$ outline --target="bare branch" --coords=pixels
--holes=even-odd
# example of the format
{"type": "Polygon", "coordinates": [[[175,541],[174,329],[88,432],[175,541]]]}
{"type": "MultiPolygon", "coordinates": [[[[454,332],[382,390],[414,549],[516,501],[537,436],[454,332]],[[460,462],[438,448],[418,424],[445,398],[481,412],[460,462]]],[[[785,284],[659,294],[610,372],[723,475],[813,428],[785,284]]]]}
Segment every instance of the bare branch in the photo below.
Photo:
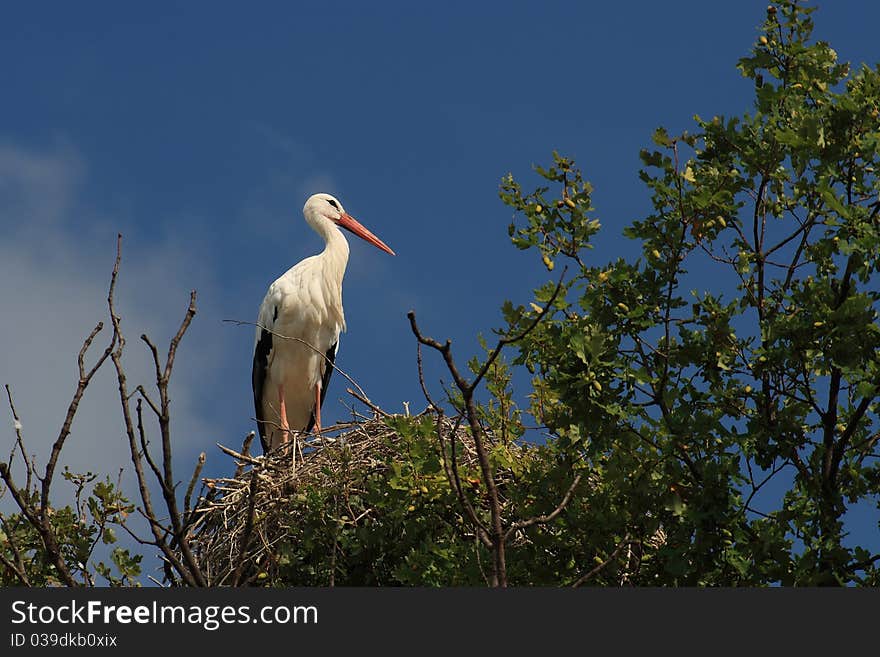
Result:
{"type": "Polygon", "coordinates": [[[138,398],[136,406],[137,427],[141,448],[141,454],[146,460],[160,485],[164,487],[166,485],[162,477],[162,474],[152,457],[149,451],[143,422],[142,411],[142,399],[138,398]]]}
{"type": "Polygon", "coordinates": [[[278,333],[259,323],[228,319],[224,319],[223,322],[243,326],[254,326],[269,333],[273,336],[285,340],[289,340],[298,342],[308,347],[325,360],[326,364],[332,368],[356,388],[359,393],[364,399],[368,399],[367,395],[358,383],[338,366],[335,362],[330,360],[324,352],[300,338],[292,336],[288,336],[278,333]]]}
{"type": "MultiPolygon", "coordinates": [[[[138,440],[131,414],[126,376],[122,363],[122,357],[125,341],[120,325],[120,317],[116,314],[114,292],[121,256],[121,235],[119,235],[117,245],[117,256],[111,280],[111,285],[107,300],[110,315],[113,326],[115,347],[110,355],[116,371],[118,388],[126,435],[128,439],[131,460],[134,467],[143,508],[141,512],[148,521],[157,547],[161,550],[163,558],[180,576],[186,584],[193,586],[206,584],[205,580],[190,552],[187,560],[187,550],[181,550],[187,562],[186,566],[177,558],[166,538],[169,530],[160,523],[154,509],[142,462],[142,457],[138,448],[138,440]]],[[[167,485],[162,486],[166,502],[173,497],[173,489],[169,495],[170,481],[166,476],[167,485]]],[[[160,428],[164,428],[167,436],[167,426],[160,412],[160,428]]],[[[171,519],[179,526],[180,522],[179,514],[171,519]]],[[[180,538],[179,530],[175,537],[180,538]]]]}
{"type": "Polygon", "coordinates": [[[149,395],[143,386],[139,384],[134,390],[146,401],[157,418],[161,418],[161,412],[155,402],[151,399],[149,395]]]}
{"type": "Polygon", "coordinates": [[[442,414],[442,411],[439,406],[435,403],[428,391],[425,383],[423,370],[421,350],[421,343],[417,341],[417,366],[419,383],[426,400],[436,413],[442,414]]]}
{"type": "MultiPolygon", "coordinates": [[[[220,450],[232,457],[239,460],[243,463],[247,463],[253,465],[258,466],[262,465],[262,461],[256,458],[250,457],[249,455],[237,452],[219,443],[215,443],[220,450]]],[[[238,478],[238,474],[237,476],[233,478],[238,478]]]]}
{"type": "Polygon", "coordinates": [[[240,453],[236,458],[241,458],[241,460],[236,468],[234,476],[236,479],[240,477],[243,471],[244,465],[244,459],[250,457],[250,447],[255,437],[256,433],[252,431],[245,436],[240,453]]]}
{"type": "Polygon", "coordinates": [[[170,379],[175,357],[179,344],[190,325],[196,313],[196,290],[191,291],[189,306],[185,316],[176,334],[172,339],[170,344],[163,378],[166,382],[170,379]]]}
{"type": "MultiPolygon", "coordinates": [[[[26,469],[26,483],[25,490],[30,490],[32,478],[34,471],[34,466],[32,461],[28,456],[25,449],[21,432],[21,421],[14,404],[10,386],[6,383],[5,387],[10,409],[13,415],[14,423],[14,428],[16,435],[16,443],[24,462],[26,469]]],[[[14,454],[14,447],[9,460],[10,468],[14,454]]]]}
{"type": "Polygon", "coordinates": [[[235,569],[233,576],[233,586],[240,586],[247,567],[251,560],[248,557],[250,544],[253,532],[255,509],[259,479],[257,471],[252,471],[249,489],[249,498],[246,522],[239,550],[239,562],[235,569]]]}
{"type": "Polygon", "coordinates": [[[517,342],[525,338],[536,328],[549,312],[562,289],[562,284],[568,267],[564,267],[553,293],[543,308],[537,314],[530,324],[525,327],[521,332],[512,336],[500,338],[495,347],[469,386],[474,389],[485,375],[489,368],[499,355],[502,349],[506,346],[517,342]]]}
{"type": "Polygon", "coordinates": [[[199,456],[190,481],[185,493],[184,502],[184,515],[189,516],[191,509],[191,500],[196,484],[206,461],[206,456],[205,452],[201,452],[199,456]]]}
{"type": "Polygon", "coordinates": [[[371,402],[370,400],[358,393],[354,391],[350,388],[346,388],[346,392],[358,400],[366,405],[377,414],[387,418],[390,414],[371,402]]]}

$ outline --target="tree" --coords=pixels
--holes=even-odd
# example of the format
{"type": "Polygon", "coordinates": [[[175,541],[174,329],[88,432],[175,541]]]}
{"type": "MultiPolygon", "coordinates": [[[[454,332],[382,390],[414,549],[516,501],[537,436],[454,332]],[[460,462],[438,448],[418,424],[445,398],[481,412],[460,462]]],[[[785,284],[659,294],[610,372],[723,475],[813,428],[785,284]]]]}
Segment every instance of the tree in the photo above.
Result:
{"type": "MultiPolygon", "coordinates": [[[[175,352],[195,309],[192,303],[164,364],[145,336],[156,367],[156,401],[138,388],[135,414],[118,357],[124,343],[109,295],[115,335],[95,368],[108,359],[116,366],[121,405],[141,498],[137,505],[124,500],[110,482],[95,487],[91,475],[66,474],[80,495],[91,485],[88,522],[81,510],[50,511],[51,461],[38,488],[19,434],[17,446],[29,477],[19,486],[5,463],[0,470],[22,513],[1,518],[2,583],[93,583],[86,562],[99,539],[112,544],[112,527],[136,509],[148,519],[152,539],[140,539],[164,555],[166,583],[294,585],[878,585],[880,555],[852,543],[847,534],[847,510],[880,499],[878,405],[880,398],[880,185],[876,173],[880,135],[880,68],[851,70],[826,43],[812,40],[812,8],[787,0],[769,7],[758,40],[738,68],[755,86],[754,108],[742,117],[695,118],[694,132],[655,131],[640,174],[652,197],[653,212],[624,229],[641,247],[641,257],[598,264],[588,249],[601,227],[591,201],[592,187],[572,160],[554,153],[551,166],[535,168],[542,185],[527,193],[511,174],[502,181],[500,199],[516,213],[508,232],[514,245],[538,255],[552,276],[527,305],[504,304],[505,323],[486,353],[461,364],[450,343],[434,339],[410,312],[419,379],[428,407],[422,414],[390,416],[373,406],[374,416],[338,429],[336,440],[312,442],[303,464],[293,475],[282,453],[257,458],[224,448],[237,462],[233,478],[208,481],[191,506],[199,464],[184,492],[172,473],[168,385],[175,352]],[[452,378],[440,396],[421,375],[423,357],[441,357],[452,378]],[[159,425],[161,459],[153,460],[140,419],[144,403],[159,425]],[[151,504],[146,477],[151,471],[163,498],[162,515],[151,504]],[[530,380],[526,397],[513,385],[524,372],[530,380]]],[[[139,572],[137,555],[118,554],[118,577],[101,564],[95,568],[113,584],[128,584],[139,572]]],[[[82,359],[98,330],[80,353],[81,387],[90,377],[82,359]]]]}
{"type": "MultiPolygon", "coordinates": [[[[760,37],[738,69],[755,84],[755,111],[738,118],[695,118],[697,131],[672,137],[661,127],[652,136],[657,148],[643,151],[641,177],[652,193],[654,213],[626,228],[626,235],[641,242],[642,258],[589,267],[584,251],[599,225],[591,217],[590,188],[570,161],[555,155],[553,167],[537,172],[560,190],[556,200],[545,187],[526,195],[510,176],[503,183],[502,198],[526,219],[524,225],[510,227],[515,245],[539,252],[549,270],[557,259],[570,262],[573,274],[553,303],[553,315],[518,343],[517,362],[535,371],[533,414],[595,467],[612,470],[621,502],[618,536],[638,527],[662,527],[669,538],[642,581],[669,584],[877,584],[877,555],[847,543],[844,519],[848,505],[878,499],[877,409],[880,392],[880,327],[877,323],[880,234],[878,166],[880,75],[865,65],[853,74],[826,42],[810,42],[813,10],[793,1],[769,7],[760,37]],[[775,504],[755,505],[756,494],[769,487],[782,492],[775,504]]],[[[536,311],[508,307],[506,314],[512,332],[531,320],[536,311]]],[[[546,304],[554,287],[550,284],[536,291],[536,304],[546,304]]]]}

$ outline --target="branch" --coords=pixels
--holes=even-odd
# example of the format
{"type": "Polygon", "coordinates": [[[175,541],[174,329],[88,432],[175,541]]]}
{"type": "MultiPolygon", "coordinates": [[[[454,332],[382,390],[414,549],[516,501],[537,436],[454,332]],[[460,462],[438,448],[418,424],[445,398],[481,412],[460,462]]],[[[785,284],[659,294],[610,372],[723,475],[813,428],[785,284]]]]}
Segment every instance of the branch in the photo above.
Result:
{"type": "Polygon", "coordinates": [[[21,570],[16,564],[11,561],[4,555],[0,552],[0,563],[1,563],[16,576],[23,586],[30,587],[31,585],[24,570],[21,570]]]}
{"type": "MultiPolygon", "coordinates": [[[[262,465],[263,462],[246,454],[237,452],[219,443],[215,443],[219,449],[226,454],[243,462],[246,463],[257,466],[262,465]]],[[[237,471],[235,478],[237,479],[239,474],[237,471]]]]}
{"type": "MultiPolygon", "coordinates": [[[[564,267],[553,293],[548,301],[545,305],[528,326],[518,334],[500,339],[479,371],[470,385],[471,389],[475,388],[498,356],[504,346],[515,343],[523,339],[537,327],[551,308],[562,288],[562,284],[568,266],[564,267]]],[[[412,324],[415,318],[411,318],[412,324]]]]}
{"type": "Polygon", "coordinates": [[[507,540],[511,534],[519,530],[524,529],[537,524],[544,524],[552,521],[561,514],[571,499],[576,488],[582,477],[582,473],[578,473],[567,490],[559,504],[551,513],[544,515],[536,516],[523,520],[514,523],[510,526],[505,534],[504,539],[507,540]]]}
{"type": "Polygon", "coordinates": [[[428,392],[424,378],[422,362],[421,347],[421,343],[417,341],[417,368],[420,387],[426,400],[436,413],[442,415],[442,411],[438,405],[434,401],[428,392]]]}
{"type": "Polygon", "coordinates": [[[635,542],[630,539],[629,535],[627,535],[609,556],[606,560],[602,562],[580,577],[571,585],[572,588],[576,588],[581,586],[609,565],[618,555],[623,548],[635,542]]]}
{"type": "Polygon", "coordinates": [[[191,500],[194,489],[206,460],[206,456],[205,452],[201,452],[199,456],[190,481],[185,493],[184,502],[184,513],[187,517],[190,515],[191,505],[191,500]]]}
{"type": "MultiPolygon", "coordinates": [[[[161,550],[164,559],[181,577],[186,584],[193,586],[206,584],[203,574],[197,566],[193,568],[195,562],[190,552],[186,567],[177,558],[167,540],[168,529],[158,521],[153,505],[142,462],[142,457],[138,449],[138,441],[131,414],[127,384],[127,379],[122,363],[122,354],[125,342],[120,326],[120,318],[116,313],[114,297],[115,282],[117,278],[121,256],[121,234],[117,242],[117,256],[111,280],[111,285],[107,301],[113,327],[115,348],[110,355],[116,371],[118,388],[126,435],[128,440],[131,460],[135,470],[139,492],[143,505],[143,515],[147,519],[157,547],[161,550]]],[[[188,552],[183,544],[181,548],[185,556],[188,552]]],[[[167,486],[163,486],[163,495],[167,495],[167,486]]],[[[176,520],[179,525],[180,520],[179,515],[176,520]]]]}
{"type": "Polygon", "coordinates": [[[246,521],[239,554],[239,562],[233,574],[233,585],[237,587],[241,585],[243,577],[246,571],[246,567],[248,563],[248,549],[250,544],[254,526],[255,508],[259,477],[257,471],[252,468],[249,490],[249,501],[246,521]]]}
{"type": "Polygon", "coordinates": [[[298,342],[308,347],[325,360],[325,362],[354,386],[363,398],[368,400],[368,396],[357,382],[326,356],[326,354],[303,339],[296,337],[282,335],[257,322],[250,322],[238,320],[224,319],[223,322],[243,326],[253,326],[270,333],[273,337],[277,337],[284,340],[289,340],[298,342]]]}
{"type": "Polygon", "coordinates": [[[835,448],[832,456],[830,470],[832,481],[836,478],[840,463],[846,450],[862,419],[868,408],[880,392],[880,385],[875,386],[873,394],[867,395],[862,399],[850,418],[844,431],[841,435],[835,448]]]}
{"type": "Polygon", "coordinates": [[[250,431],[245,437],[240,452],[235,458],[242,458],[242,462],[238,464],[234,476],[237,480],[242,474],[244,466],[244,459],[250,458],[250,447],[256,435],[254,431],[250,431]]]}
{"type": "Polygon", "coordinates": [[[483,438],[483,431],[478,419],[478,415],[473,399],[474,388],[465,381],[459,372],[451,353],[451,341],[441,344],[429,337],[423,336],[417,326],[414,312],[410,311],[408,315],[413,333],[419,342],[440,351],[453,378],[463,397],[467,419],[471,430],[484,484],[487,490],[492,524],[490,535],[494,555],[492,585],[505,587],[507,583],[505,557],[505,547],[501,515],[501,502],[483,438]]]}
{"type": "Polygon", "coordinates": [[[369,407],[372,410],[379,415],[389,418],[390,414],[374,404],[368,399],[350,388],[346,388],[346,392],[369,407]]]}
{"type": "MultiPolygon", "coordinates": [[[[111,338],[110,343],[92,367],[87,370],[85,364],[85,356],[97,335],[103,328],[103,323],[99,322],[84,341],[77,358],[79,378],[73,397],[69,405],[59,434],[52,446],[42,479],[38,514],[32,509],[27,510],[22,505],[30,506],[13,484],[8,468],[3,468],[3,477],[13,494],[14,499],[30,522],[39,533],[49,560],[55,567],[62,581],[68,586],[76,586],[77,584],[64,559],[49,517],[50,506],[49,501],[51,488],[60,455],[69,434],[81,400],[92,378],[111,354],[116,342],[116,332],[111,338]]],[[[116,282],[120,258],[119,239],[116,258],[108,296],[112,297],[116,282]]]]}
{"type": "Polygon", "coordinates": [[[447,459],[442,436],[442,414],[438,414],[437,421],[437,433],[440,444],[443,464],[447,477],[452,483],[460,503],[474,526],[477,539],[488,549],[492,549],[493,545],[489,535],[489,530],[479,518],[472,504],[465,494],[462,486],[457,464],[457,459],[455,446],[456,442],[456,436],[462,417],[458,418],[450,434],[450,444],[451,452],[450,459],[447,459]]]}
{"type": "MultiPolygon", "coordinates": [[[[184,521],[179,510],[174,489],[174,480],[172,464],[171,428],[169,385],[177,349],[192,320],[196,313],[196,293],[194,289],[190,295],[188,307],[180,326],[170,343],[163,374],[156,380],[160,395],[160,407],[162,414],[160,418],[160,430],[162,441],[163,469],[164,484],[162,488],[163,495],[169,515],[175,541],[181,552],[187,566],[200,586],[206,586],[207,582],[197,561],[191,551],[185,532],[184,521]]],[[[150,344],[147,336],[142,334],[141,339],[150,344]]]]}
{"type": "Polygon", "coordinates": [[[166,484],[158,467],[151,456],[148,449],[148,444],[143,423],[142,412],[142,399],[138,398],[136,406],[137,427],[141,448],[141,454],[147,461],[157,480],[164,489],[166,484]]]}
{"type": "Polygon", "coordinates": [[[7,543],[11,550],[14,558],[14,562],[10,562],[1,552],[0,557],[5,565],[16,575],[23,586],[30,587],[31,585],[26,573],[26,569],[20,552],[14,540],[14,532],[15,528],[9,528],[6,517],[0,514],[0,524],[2,524],[7,543]]]}
{"type": "MultiPolygon", "coordinates": [[[[26,470],[26,481],[25,490],[30,490],[34,468],[32,460],[28,456],[25,449],[21,432],[22,430],[22,425],[15,406],[13,400],[10,386],[6,383],[5,387],[10,409],[13,415],[14,423],[14,428],[16,435],[16,444],[21,454],[25,464],[26,470]]],[[[9,459],[10,468],[14,455],[14,447],[9,459]]]]}

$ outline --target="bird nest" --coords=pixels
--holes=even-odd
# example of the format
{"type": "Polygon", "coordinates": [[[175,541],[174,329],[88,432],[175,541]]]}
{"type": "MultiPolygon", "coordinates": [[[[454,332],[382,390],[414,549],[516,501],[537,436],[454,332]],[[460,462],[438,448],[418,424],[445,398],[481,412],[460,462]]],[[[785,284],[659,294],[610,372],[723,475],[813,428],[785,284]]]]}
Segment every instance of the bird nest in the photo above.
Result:
{"type": "MultiPolygon", "coordinates": [[[[201,500],[188,534],[190,548],[209,583],[218,586],[269,583],[273,581],[278,549],[294,530],[308,522],[309,507],[304,502],[304,495],[310,490],[351,485],[358,487],[371,475],[388,469],[388,463],[400,455],[402,438],[382,417],[327,427],[321,436],[310,436],[301,443],[294,457],[291,443],[269,454],[255,457],[248,455],[247,440],[241,452],[221,448],[236,460],[236,473],[230,478],[205,479],[210,492],[201,500]]],[[[467,431],[445,416],[433,417],[445,439],[455,432],[458,467],[462,470],[476,466],[477,456],[473,440],[467,431]]]]}

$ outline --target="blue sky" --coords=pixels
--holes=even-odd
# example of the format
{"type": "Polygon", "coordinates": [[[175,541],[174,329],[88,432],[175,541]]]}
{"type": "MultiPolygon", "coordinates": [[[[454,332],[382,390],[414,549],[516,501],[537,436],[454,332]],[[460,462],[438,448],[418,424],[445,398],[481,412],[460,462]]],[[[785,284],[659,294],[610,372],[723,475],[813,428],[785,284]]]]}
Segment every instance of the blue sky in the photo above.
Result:
{"type": "MultiPolygon", "coordinates": [[[[604,228],[593,256],[603,261],[635,251],[620,235],[625,224],[648,213],[649,196],[637,178],[639,151],[659,124],[676,131],[692,126],[692,115],[740,114],[751,109],[751,86],[734,67],[756,38],[766,1],[660,3],[565,2],[409,3],[133,3],[7,3],[0,11],[0,249],[4,319],[0,319],[0,340],[13,347],[0,353],[2,383],[11,382],[34,449],[58,426],[73,388],[76,347],[103,313],[117,230],[124,234],[124,259],[120,293],[132,372],[145,380],[150,373],[136,337],[143,331],[166,342],[182,316],[191,287],[199,291],[199,315],[183,347],[174,390],[181,477],[198,451],[208,450],[210,467],[227,470],[213,443],[236,445],[253,426],[250,381],[253,328],[223,324],[222,319],[253,321],[266,286],[284,270],[322,246],[301,218],[302,203],[311,192],[328,191],[398,253],[394,258],[354,240],[343,293],[349,332],[343,336],[338,363],[385,409],[424,408],[415,370],[415,349],[405,314],[414,308],[426,333],[452,339],[462,358],[476,352],[476,335],[501,324],[499,307],[506,298],[523,304],[547,275],[538,257],[510,247],[505,230],[512,216],[496,197],[501,176],[511,171],[529,187],[532,164],[548,162],[553,148],[576,159],[595,186],[594,203],[604,228]]],[[[840,0],[819,5],[816,36],[830,42],[843,60],[876,63],[880,4],[840,0]]],[[[72,467],[122,462],[124,447],[106,441],[106,400],[113,399],[112,378],[103,377],[85,403],[69,451],[72,467]]],[[[346,385],[337,375],[326,399],[324,422],[348,419],[346,385]]],[[[430,364],[427,378],[436,381],[442,371],[430,364]]],[[[868,517],[858,529],[877,534],[868,517]]]]}

